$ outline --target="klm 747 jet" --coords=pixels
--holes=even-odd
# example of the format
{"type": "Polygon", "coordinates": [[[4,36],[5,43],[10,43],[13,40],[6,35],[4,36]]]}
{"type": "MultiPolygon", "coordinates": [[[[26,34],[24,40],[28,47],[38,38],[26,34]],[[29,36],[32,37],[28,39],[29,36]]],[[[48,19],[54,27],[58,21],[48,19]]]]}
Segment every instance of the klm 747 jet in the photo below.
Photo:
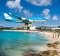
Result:
{"type": "Polygon", "coordinates": [[[30,18],[27,19],[27,18],[20,17],[10,13],[10,15],[9,15],[6,13],[4,13],[4,17],[6,18],[3,18],[7,21],[19,23],[26,23],[39,22],[45,22],[46,20],[46,19],[42,17],[30,18]]]}

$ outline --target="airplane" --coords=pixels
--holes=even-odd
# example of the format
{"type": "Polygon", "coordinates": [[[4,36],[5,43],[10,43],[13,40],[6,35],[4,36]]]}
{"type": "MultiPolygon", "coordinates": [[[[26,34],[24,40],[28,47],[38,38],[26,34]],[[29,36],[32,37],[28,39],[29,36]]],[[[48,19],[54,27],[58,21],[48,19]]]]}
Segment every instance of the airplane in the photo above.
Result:
{"type": "Polygon", "coordinates": [[[19,23],[25,23],[26,24],[34,22],[46,22],[46,19],[42,17],[29,18],[28,19],[21,17],[18,16],[11,13],[8,13],[11,15],[9,15],[6,13],[4,13],[4,17],[6,18],[3,18],[7,21],[19,23]]]}

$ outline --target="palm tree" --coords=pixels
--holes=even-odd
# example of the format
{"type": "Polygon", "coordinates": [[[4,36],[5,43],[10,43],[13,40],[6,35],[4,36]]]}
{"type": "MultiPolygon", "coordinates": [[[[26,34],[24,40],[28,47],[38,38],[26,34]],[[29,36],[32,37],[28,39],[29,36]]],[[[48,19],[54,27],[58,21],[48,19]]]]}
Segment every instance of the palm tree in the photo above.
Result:
{"type": "Polygon", "coordinates": [[[60,26],[56,26],[59,28],[60,28],[60,26]]]}

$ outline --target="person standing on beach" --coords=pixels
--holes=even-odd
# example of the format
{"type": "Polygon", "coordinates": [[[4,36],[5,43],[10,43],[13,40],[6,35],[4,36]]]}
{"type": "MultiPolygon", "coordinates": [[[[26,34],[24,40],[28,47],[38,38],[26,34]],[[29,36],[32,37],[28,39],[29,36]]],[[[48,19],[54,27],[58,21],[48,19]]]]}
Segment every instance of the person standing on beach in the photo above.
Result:
{"type": "Polygon", "coordinates": [[[53,33],[53,39],[54,37],[54,31],[53,33]]]}

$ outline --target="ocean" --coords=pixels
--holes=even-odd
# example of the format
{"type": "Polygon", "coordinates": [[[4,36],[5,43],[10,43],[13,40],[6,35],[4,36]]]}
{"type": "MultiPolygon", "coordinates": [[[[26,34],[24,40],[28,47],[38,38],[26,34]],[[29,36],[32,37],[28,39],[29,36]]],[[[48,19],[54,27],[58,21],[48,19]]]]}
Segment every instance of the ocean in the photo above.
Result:
{"type": "Polygon", "coordinates": [[[35,32],[36,33],[32,32],[21,32],[7,31],[0,31],[0,55],[4,56],[2,55],[9,56],[23,56],[23,53],[26,51],[32,49],[30,50],[34,50],[34,47],[38,46],[42,46],[46,44],[47,44],[48,41],[49,40],[40,34],[35,32]]]}

